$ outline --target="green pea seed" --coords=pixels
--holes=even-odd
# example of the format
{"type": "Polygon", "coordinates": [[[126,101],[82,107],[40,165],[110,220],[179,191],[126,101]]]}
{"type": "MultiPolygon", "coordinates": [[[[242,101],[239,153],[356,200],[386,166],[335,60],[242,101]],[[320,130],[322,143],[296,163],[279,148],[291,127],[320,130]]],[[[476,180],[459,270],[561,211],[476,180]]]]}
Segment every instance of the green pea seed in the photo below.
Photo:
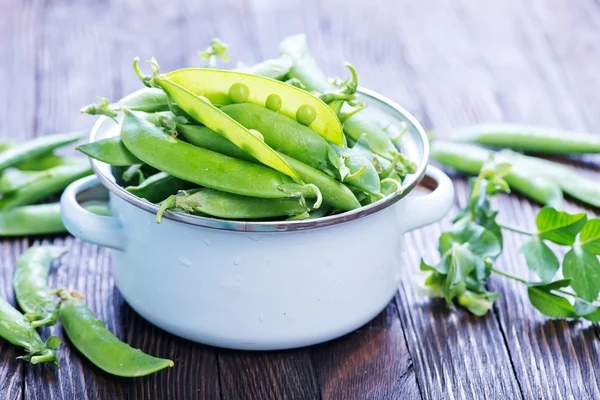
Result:
{"type": "Polygon", "coordinates": [[[267,108],[272,111],[277,112],[281,109],[282,105],[282,100],[280,96],[276,94],[271,94],[267,97],[266,104],[266,108],[267,108]]]}
{"type": "Polygon", "coordinates": [[[296,120],[302,124],[307,126],[311,124],[316,118],[316,112],[314,108],[308,105],[303,105],[298,108],[298,109],[296,113],[296,120]]]}
{"type": "Polygon", "coordinates": [[[249,90],[248,86],[239,82],[232,85],[229,90],[228,94],[230,98],[233,103],[242,103],[246,102],[249,96],[249,90]]]}

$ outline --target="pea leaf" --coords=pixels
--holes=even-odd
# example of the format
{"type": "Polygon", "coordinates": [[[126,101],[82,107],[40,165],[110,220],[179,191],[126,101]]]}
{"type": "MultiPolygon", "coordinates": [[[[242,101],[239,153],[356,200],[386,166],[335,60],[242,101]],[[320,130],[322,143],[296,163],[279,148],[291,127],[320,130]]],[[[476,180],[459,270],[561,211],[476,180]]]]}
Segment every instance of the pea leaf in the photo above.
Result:
{"type": "Polygon", "coordinates": [[[560,289],[566,287],[567,287],[571,284],[571,280],[569,279],[561,279],[554,281],[550,282],[530,283],[527,285],[530,287],[535,287],[541,290],[548,291],[560,289]]]}
{"type": "Polygon", "coordinates": [[[541,285],[530,285],[527,290],[530,301],[534,307],[544,315],[555,318],[575,318],[576,316],[573,305],[566,298],[551,293],[547,286],[541,285]]]}
{"type": "Polygon", "coordinates": [[[596,255],[585,250],[579,247],[573,247],[565,256],[563,263],[563,275],[567,278],[571,278],[571,286],[576,293],[582,298],[588,301],[595,301],[600,291],[600,263],[596,255]]]}
{"type": "Polygon", "coordinates": [[[559,260],[551,249],[537,236],[533,236],[521,246],[520,250],[525,258],[529,269],[538,275],[542,281],[549,281],[554,277],[560,266],[559,260]]]}
{"type": "Polygon", "coordinates": [[[451,250],[450,263],[444,287],[444,294],[447,302],[452,304],[452,300],[457,296],[465,292],[466,288],[466,280],[468,276],[475,268],[475,263],[473,253],[464,245],[453,243],[451,250]]]}
{"type": "Polygon", "coordinates": [[[483,256],[495,257],[499,255],[501,251],[501,245],[497,238],[494,234],[483,227],[469,220],[464,219],[457,222],[446,232],[440,236],[439,245],[439,250],[442,255],[452,248],[453,244],[463,244],[467,243],[470,250],[474,255],[483,256]]]}
{"type": "Polygon", "coordinates": [[[538,236],[543,239],[546,239],[558,244],[565,245],[573,245],[576,237],[586,223],[587,217],[585,213],[573,214],[569,214],[565,212],[558,211],[551,207],[544,207],[538,214],[536,218],[536,223],[538,230],[538,236]]]}
{"type": "Polygon", "coordinates": [[[483,293],[474,293],[469,291],[465,291],[464,293],[458,296],[457,300],[458,304],[468,309],[472,313],[477,316],[482,316],[486,314],[491,308],[495,300],[499,298],[499,293],[491,292],[484,291],[483,293]]]}
{"type": "Polygon", "coordinates": [[[574,307],[575,313],[579,316],[584,318],[592,322],[600,322],[600,307],[593,304],[584,300],[577,298],[574,303],[574,307]]]}
{"type": "Polygon", "coordinates": [[[594,254],[600,255],[600,219],[592,219],[587,221],[580,233],[579,240],[579,244],[584,250],[594,254]]]}

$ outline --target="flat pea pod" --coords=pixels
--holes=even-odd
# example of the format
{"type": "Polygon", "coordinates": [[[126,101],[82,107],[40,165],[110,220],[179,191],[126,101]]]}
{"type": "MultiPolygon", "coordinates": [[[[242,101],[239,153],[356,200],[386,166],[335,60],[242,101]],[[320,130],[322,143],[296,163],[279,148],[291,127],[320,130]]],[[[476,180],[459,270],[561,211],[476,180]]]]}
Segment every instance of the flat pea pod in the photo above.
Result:
{"type": "Polygon", "coordinates": [[[552,180],[538,175],[530,169],[524,168],[521,163],[515,163],[500,154],[472,145],[434,141],[431,145],[431,155],[433,159],[448,167],[473,175],[477,175],[485,163],[493,156],[496,161],[506,161],[511,163],[511,169],[508,175],[504,178],[510,187],[540,204],[549,205],[557,208],[561,207],[563,200],[562,192],[559,185],[552,180]]]}
{"type": "Polygon", "coordinates": [[[47,362],[51,362],[58,366],[56,355],[54,350],[61,343],[60,339],[54,336],[49,337],[44,343],[35,329],[23,315],[5,300],[0,297],[0,337],[15,345],[25,348],[29,352],[24,356],[16,357],[35,364],[47,362]]]}
{"type": "Polygon", "coordinates": [[[16,145],[0,153],[0,172],[9,167],[14,166],[19,163],[51,152],[57,148],[71,144],[81,139],[87,132],[78,132],[74,133],[42,136],[21,144],[16,145]]]}
{"type": "MultiPolygon", "coordinates": [[[[266,106],[268,98],[272,95],[277,95],[282,99],[278,112],[291,118],[306,122],[311,129],[331,142],[339,145],[343,145],[343,133],[341,124],[334,111],[317,97],[303,90],[276,80],[257,75],[241,73],[240,72],[200,68],[179,69],[163,76],[165,78],[189,90],[195,94],[206,98],[213,103],[221,106],[233,103],[248,102],[262,107],[266,106]]],[[[175,101],[184,110],[183,105],[175,101]]]]}
{"type": "Polygon", "coordinates": [[[198,186],[194,184],[180,179],[163,172],[160,172],[147,178],[140,185],[126,187],[127,191],[141,198],[143,198],[153,203],[161,202],[171,195],[176,194],[179,190],[183,190],[198,186]]]}
{"type": "Polygon", "coordinates": [[[90,157],[106,163],[117,166],[129,166],[137,164],[141,164],[141,161],[130,152],[123,144],[120,137],[112,137],[76,146],[76,149],[90,157]]]}
{"type": "Polygon", "coordinates": [[[53,153],[49,153],[42,156],[30,158],[19,163],[14,167],[22,171],[44,171],[59,165],[63,165],[69,160],[66,157],[57,155],[53,153]]]}
{"type": "Polygon", "coordinates": [[[5,211],[20,206],[34,203],[44,199],[66,188],[69,184],[78,179],[92,174],[92,171],[87,160],[72,158],[70,163],[66,165],[61,165],[47,170],[45,175],[31,183],[5,196],[0,199],[0,210],[5,211]]]}
{"type": "Polygon", "coordinates": [[[345,183],[376,196],[380,194],[380,179],[377,171],[372,163],[361,153],[352,148],[340,147],[334,145],[333,148],[345,160],[344,164],[349,169],[349,173],[343,180],[345,183]]]}
{"type": "Polygon", "coordinates": [[[286,55],[283,55],[274,59],[269,59],[251,66],[246,67],[236,68],[235,71],[250,74],[262,76],[268,78],[280,80],[286,76],[292,67],[292,61],[290,57],[286,55]]]}
{"type": "Polygon", "coordinates": [[[59,307],[59,318],[69,339],[76,348],[97,367],[110,374],[123,377],[136,377],[145,376],[173,366],[173,361],[151,356],[122,342],[105,327],[104,323],[95,316],[85,303],[82,296],[77,293],[70,294],[62,290],[60,294],[61,299],[59,307]]]}
{"type": "Polygon", "coordinates": [[[597,179],[589,178],[577,171],[565,165],[547,160],[539,158],[527,156],[508,150],[503,150],[498,153],[507,161],[520,166],[531,173],[552,181],[559,185],[565,193],[582,202],[596,207],[600,207],[600,184],[597,179]]]}
{"type": "Polygon", "coordinates": [[[265,166],[233,158],[183,142],[166,134],[159,128],[142,118],[126,110],[124,119],[122,123],[121,136],[126,147],[137,157],[154,168],[173,176],[195,184],[227,192],[254,197],[271,198],[282,198],[298,196],[315,197],[319,195],[314,186],[297,184],[292,179],[281,173],[265,166]]]}
{"type": "Polygon", "coordinates": [[[304,163],[335,177],[340,177],[340,170],[343,166],[343,162],[325,139],[306,126],[284,115],[250,103],[225,105],[221,110],[246,128],[256,130],[261,133],[266,143],[275,150],[288,155],[304,163]]]}
{"type": "Polygon", "coordinates": [[[22,169],[21,164],[6,170],[0,175],[0,193],[5,195],[16,191],[26,186],[42,179],[50,177],[52,168],[59,166],[71,165],[80,163],[81,159],[70,157],[62,157],[52,154],[38,159],[36,163],[32,160],[28,160],[25,165],[27,169],[22,169]],[[48,170],[40,169],[43,166],[48,166],[48,170]]]}
{"type": "Polygon", "coordinates": [[[311,210],[300,199],[265,199],[238,195],[219,191],[212,189],[199,189],[171,196],[161,204],[161,210],[157,215],[157,222],[160,223],[162,212],[171,209],[179,209],[189,214],[202,214],[227,219],[258,219],[298,215],[311,210]]]}
{"type": "MultiPolygon", "coordinates": [[[[306,183],[313,184],[317,186],[322,194],[324,203],[341,210],[352,210],[360,207],[360,204],[350,189],[343,184],[337,181],[328,175],[297,160],[280,152],[280,154],[298,173],[306,183]]],[[[246,153],[239,151],[241,150],[227,140],[208,128],[190,125],[178,125],[178,130],[191,144],[233,157],[238,157],[244,160],[255,161],[246,153]]]]}
{"type": "Polygon", "coordinates": [[[55,324],[57,320],[57,308],[54,300],[54,296],[51,295],[47,285],[49,271],[53,260],[62,256],[68,249],[56,246],[33,246],[26,250],[20,257],[17,263],[13,280],[13,286],[16,298],[21,310],[25,312],[25,316],[34,328],[42,326],[50,326],[55,324]]]}
{"type": "MultiPolygon", "coordinates": [[[[7,211],[0,211],[0,237],[22,236],[43,235],[63,233],[67,232],[62,222],[59,203],[45,203],[47,204],[31,205],[18,207],[7,211]]],[[[110,215],[110,212],[105,205],[92,204],[83,206],[90,212],[101,215],[110,215]]]]}
{"type": "Polygon", "coordinates": [[[22,171],[16,168],[9,168],[0,175],[0,194],[4,195],[15,191],[36,181],[43,177],[49,175],[44,171],[22,171]]]}
{"type": "Polygon", "coordinates": [[[600,153],[600,135],[587,133],[561,130],[514,124],[485,124],[473,126],[459,130],[452,135],[451,140],[458,142],[472,142],[487,146],[512,149],[522,151],[549,154],[569,154],[600,153]]]}
{"type": "Polygon", "coordinates": [[[236,121],[211,104],[208,100],[199,97],[190,91],[167,78],[160,76],[156,73],[152,78],[143,77],[138,68],[136,59],[134,67],[144,83],[148,83],[148,79],[152,80],[149,84],[160,86],[166,92],[173,101],[194,119],[222,135],[264,164],[288,176],[301,183],[301,178],[274,150],[236,121]]]}
{"type": "Polygon", "coordinates": [[[100,98],[100,103],[87,105],[80,110],[81,113],[92,115],[104,115],[113,118],[117,117],[117,113],[123,109],[128,109],[134,111],[150,112],[169,111],[169,106],[168,99],[162,90],[155,88],[145,88],[134,95],[111,104],[104,98],[100,98]]]}

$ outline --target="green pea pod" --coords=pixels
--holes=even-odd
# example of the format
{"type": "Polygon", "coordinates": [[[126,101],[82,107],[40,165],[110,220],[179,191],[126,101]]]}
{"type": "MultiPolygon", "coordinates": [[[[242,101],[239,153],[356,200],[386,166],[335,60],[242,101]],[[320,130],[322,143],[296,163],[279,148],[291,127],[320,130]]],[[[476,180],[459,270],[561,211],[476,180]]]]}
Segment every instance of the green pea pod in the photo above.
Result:
{"type": "MultiPolygon", "coordinates": [[[[261,76],[232,71],[217,70],[201,68],[191,68],[173,71],[159,78],[159,82],[155,82],[160,86],[160,79],[166,79],[185,88],[197,95],[207,98],[210,102],[221,106],[233,103],[250,103],[273,110],[308,126],[314,131],[329,141],[339,145],[343,145],[343,133],[341,124],[336,114],[327,105],[314,95],[288,84],[261,76]]],[[[181,103],[174,99],[177,104],[184,110],[189,113],[181,103]]],[[[172,96],[167,89],[168,94],[172,96]]]]}
{"type": "Polygon", "coordinates": [[[343,182],[376,196],[380,194],[380,180],[377,171],[372,163],[362,154],[358,151],[351,148],[343,148],[334,145],[333,148],[345,160],[344,164],[348,167],[350,174],[343,179],[343,182]]]}
{"type": "Polygon", "coordinates": [[[44,171],[24,171],[14,168],[9,168],[0,175],[0,194],[6,194],[11,193],[40,179],[40,178],[48,175],[48,173],[44,171]]]}
{"type": "Polygon", "coordinates": [[[122,125],[121,136],[126,147],[137,157],[149,165],[178,178],[203,186],[227,192],[254,197],[271,198],[282,198],[298,196],[317,197],[314,186],[297,184],[292,179],[281,173],[265,166],[233,158],[189,144],[165,134],[162,130],[149,122],[126,110],[122,125]]]}
{"type": "Polygon", "coordinates": [[[473,142],[488,146],[514,149],[529,152],[553,154],[596,153],[600,153],[600,136],[596,134],[566,131],[557,129],[550,129],[524,125],[508,124],[488,124],[484,125],[477,125],[462,129],[454,133],[450,140],[460,142],[473,142]]]}
{"type": "Polygon", "coordinates": [[[136,377],[145,376],[173,366],[173,361],[151,356],[120,341],[116,336],[106,329],[104,323],[95,316],[85,303],[82,296],[77,293],[70,294],[65,291],[60,292],[61,301],[59,307],[59,318],[69,339],[77,349],[97,367],[110,374],[123,377],[136,377]]]}
{"type": "MultiPolygon", "coordinates": [[[[286,160],[298,173],[306,183],[313,184],[317,186],[322,194],[325,203],[341,210],[351,210],[361,207],[352,191],[343,184],[337,181],[328,175],[297,160],[282,153],[280,153],[286,160]]],[[[237,157],[241,159],[256,162],[251,156],[244,152],[215,132],[205,127],[178,124],[177,129],[191,144],[200,147],[233,157],[237,157]]]]}
{"type": "Polygon", "coordinates": [[[15,165],[15,169],[16,168],[22,171],[44,171],[57,166],[64,165],[69,159],[52,153],[38,157],[30,158],[15,165]]]}
{"type": "Polygon", "coordinates": [[[140,184],[136,186],[130,186],[126,188],[127,191],[137,196],[145,199],[153,203],[161,202],[171,195],[175,194],[180,190],[189,189],[198,185],[179,179],[164,172],[160,172],[149,177],[140,184]]]}
{"type": "Polygon", "coordinates": [[[13,146],[0,154],[0,173],[9,167],[14,166],[26,160],[50,153],[57,148],[73,143],[81,139],[87,132],[77,132],[68,134],[52,135],[42,136],[21,144],[13,146]]]}
{"type": "MultiPolygon", "coordinates": [[[[150,78],[140,77],[144,82],[161,87],[182,109],[196,120],[221,134],[264,164],[301,182],[300,177],[274,150],[240,124],[214,106],[207,100],[196,95],[187,89],[156,73],[154,77],[150,78]]],[[[137,66],[137,58],[134,64],[137,73],[141,75],[137,66]]]]}
{"type": "Polygon", "coordinates": [[[221,110],[245,127],[259,131],[268,145],[277,151],[288,155],[304,163],[335,177],[341,177],[340,169],[344,167],[340,157],[336,156],[328,142],[321,136],[295,120],[284,115],[250,103],[225,105],[221,110]]]}
{"type": "Polygon", "coordinates": [[[81,113],[93,115],[104,115],[112,118],[116,118],[118,112],[124,109],[128,109],[134,111],[152,112],[165,111],[169,111],[169,105],[168,100],[163,91],[157,88],[147,88],[140,91],[135,95],[117,102],[110,104],[106,98],[100,98],[100,103],[87,105],[80,110],[81,113]]]}
{"type": "Polygon", "coordinates": [[[47,362],[51,362],[58,366],[58,364],[54,350],[61,343],[60,339],[54,336],[49,337],[45,344],[42,340],[37,332],[25,317],[5,300],[0,297],[0,337],[15,345],[22,347],[28,350],[28,354],[17,358],[36,364],[47,362]]]}
{"type": "Polygon", "coordinates": [[[522,163],[516,163],[512,162],[502,155],[473,145],[451,143],[434,141],[431,146],[431,157],[442,164],[457,170],[473,175],[478,175],[481,168],[491,157],[500,162],[506,161],[512,164],[511,169],[509,174],[504,178],[510,187],[539,203],[552,206],[556,208],[560,208],[563,200],[562,192],[559,186],[552,180],[539,175],[534,171],[523,167],[522,163]]]}
{"type": "Polygon", "coordinates": [[[75,148],[90,157],[109,164],[119,166],[129,166],[137,164],[141,164],[141,161],[134,156],[123,144],[120,137],[113,137],[104,139],[80,145],[75,148]]]}
{"type": "MultiPolygon", "coordinates": [[[[329,81],[309,53],[305,35],[301,34],[288,37],[281,42],[279,50],[281,54],[288,54],[293,59],[293,66],[288,75],[299,80],[306,86],[306,90],[324,94],[338,91],[339,87],[329,81]]],[[[399,151],[386,133],[379,125],[376,118],[372,115],[369,109],[365,109],[348,116],[344,121],[343,129],[345,134],[357,142],[362,136],[368,143],[370,149],[377,154],[389,160],[394,160],[399,151]]],[[[334,101],[330,104],[340,105],[334,101]]]]}
{"type": "Polygon", "coordinates": [[[45,174],[38,179],[27,185],[22,187],[0,199],[0,210],[4,211],[12,209],[19,206],[35,203],[61,191],[74,181],[78,179],[92,174],[92,171],[87,160],[72,158],[68,165],[61,165],[47,170],[45,174]]]}
{"type": "Polygon", "coordinates": [[[24,252],[18,260],[13,281],[13,286],[16,298],[21,310],[25,312],[25,316],[31,323],[32,327],[48,326],[56,324],[57,319],[57,309],[53,297],[50,293],[47,284],[50,267],[54,259],[61,257],[68,249],[56,246],[33,246],[24,252]]]}
{"type": "MultiPolygon", "coordinates": [[[[8,211],[0,211],[0,237],[15,236],[25,236],[54,234],[67,232],[62,222],[59,203],[50,203],[46,204],[32,205],[18,207],[8,211]]],[[[101,215],[110,215],[110,212],[105,205],[92,204],[83,206],[89,211],[101,215]]]]}
{"type": "MultiPolygon", "coordinates": [[[[156,88],[145,88],[136,93],[134,96],[128,96],[128,99],[109,104],[108,100],[104,98],[100,98],[100,103],[92,104],[83,107],[79,112],[91,115],[104,115],[112,118],[116,117],[118,112],[125,109],[150,113],[167,111],[171,108],[169,104],[168,96],[160,89],[156,88]]],[[[235,71],[252,74],[274,79],[281,79],[288,73],[291,67],[291,60],[289,56],[284,55],[274,59],[266,60],[260,63],[247,67],[239,68],[235,71]]],[[[2,145],[0,142],[0,151],[2,151],[2,145]]]]}
{"type": "Polygon", "coordinates": [[[258,219],[298,215],[311,210],[301,199],[265,199],[238,195],[219,191],[212,189],[199,189],[171,196],[161,204],[161,208],[157,216],[157,222],[160,223],[164,211],[172,209],[179,209],[188,214],[203,214],[228,219],[258,219]]]}
{"type": "Polygon", "coordinates": [[[10,168],[4,171],[0,176],[0,193],[5,195],[16,191],[32,183],[51,176],[51,171],[40,169],[37,167],[47,166],[50,170],[56,167],[76,164],[80,162],[80,159],[66,157],[62,157],[52,154],[38,159],[37,164],[30,160],[27,161],[27,169],[23,170],[20,164],[14,168],[10,168]]]}
{"type": "Polygon", "coordinates": [[[285,77],[292,67],[292,61],[290,57],[286,55],[283,55],[275,59],[269,59],[254,65],[247,67],[236,68],[235,71],[250,74],[262,76],[268,78],[280,80],[285,77]]]}
{"type": "Polygon", "coordinates": [[[572,197],[582,202],[596,207],[600,207],[600,185],[597,179],[588,178],[577,171],[567,166],[554,162],[538,158],[527,156],[508,150],[503,150],[499,153],[506,161],[519,165],[532,174],[551,180],[561,187],[563,191],[572,197]]]}

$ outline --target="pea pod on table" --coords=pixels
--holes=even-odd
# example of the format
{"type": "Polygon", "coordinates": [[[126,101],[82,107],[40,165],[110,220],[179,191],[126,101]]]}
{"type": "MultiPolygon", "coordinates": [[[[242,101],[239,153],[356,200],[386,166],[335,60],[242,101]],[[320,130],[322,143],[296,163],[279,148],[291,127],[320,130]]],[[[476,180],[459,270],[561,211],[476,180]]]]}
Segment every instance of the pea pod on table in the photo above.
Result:
{"type": "Polygon", "coordinates": [[[0,337],[15,345],[22,347],[28,350],[28,354],[17,358],[36,364],[47,362],[51,362],[58,366],[58,363],[54,349],[60,345],[60,339],[54,336],[49,337],[44,343],[35,329],[25,317],[5,300],[0,297],[0,337]]]}
{"type": "Polygon", "coordinates": [[[65,165],[60,165],[46,171],[37,180],[6,195],[0,199],[0,210],[4,211],[12,209],[19,206],[31,204],[44,199],[49,196],[62,190],[75,180],[93,173],[86,159],[71,158],[65,165]]]}
{"type": "Polygon", "coordinates": [[[552,181],[557,185],[561,187],[563,191],[572,197],[582,202],[596,207],[600,207],[600,184],[597,179],[589,178],[574,169],[562,164],[551,161],[525,155],[508,150],[503,150],[498,153],[509,162],[519,166],[536,175],[552,181]]]}
{"type": "Polygon", "coordinates": [[[200,97],[166,77],[158,74],[158,69],[155,65],[155,73],[153,77],[144,77],[139,70],[137,58],[133,65],[142,81],[149,85],[155,85],[163,89],[174,102],[197,121],[219,133],[264,164],[288,176],[301,183],[301,178],[275,151],[247,129],[210,103],[206,98],[200,97]]]}
{"type": "Polygon", "coordinates": [[[486,124],[472,126],[459,130],[452,135],[451,140],[458,142],[473,142],[483,145],[538,153],[555,154],[600,153],[600,135],[523,125],[509,124],[486,124]]]}
{"type": "Polygon", "coordinates": [[[76,132],[76,133],[42,136],[27,142],[16,145],[0,153],[0,173],[9,167],[14,166],[26,160],[47,154],[60,147],[68,145],[81,139],[85,134],[85,132],[76,132]]]}
{"type": "Polygon", "coordinates": [[[121,137],[126,147],[137,157],[151,166],[178,178],[203,186],[227,192],[254,197],[270,198],[303,197],[316,197],[320,196],[317,188],[313,185],[298,184],[286,175],[265,166],[230,157],[189,144],[165,134],[161,129],[131,112],[126,111],[121,130],[121,137]]]}
{"type": "Polygon", "coordinates": [[[105,327],[104,323],[95,316],[85,303],[83,297],[77,293],[69,293],[64,290],[60,292],[59,319],[69,339],[78,350],[95,365],[104,371],[117,376],[126,377],[136,377],[145,376],[173,366],[173,361],[151,356],[122,342],[105,327]]]}
{"type": "MultiPolygon", "coordinates": [[[[347,188],[343,183],[339,182],[328,175],[297,160],[282,153],[281,156],[295,169],[305,182],[317,186],[322,194],[325,203],[340,210],[352,210],[360,207],[360,204],[350,189],[347,188]]],[[[252,157],[242,151],[232,143],[215,132],[207,128],[193,125],[178,125],[178,131],[193,145],[233,157],[237,157],[244,160],[253,161],[252,157]]]]}
{"type": "Polygon", "coordinates": [[[474,175],[477,175],[485,163],[493,156],[495,160],[509,162],[511,165],[510,173],[504,178],[510,187],[539,203],[546,205],[550,205],[557,208],[561,207],[563,199],[561,188],[553,179],[538,174],[538,171],[525,167],[521,163],[517,163],[512,161],[500,153],[495,153],[477,146],[435,141],[431,145],[431,157],[442,164],[462,172],[474,175]]]}
{"type": "Polygon", "coordinates": [[[34,328],[55,324],[57,320],[57,310],[54,298],[50,293],[47,282],[50,268],[53,260],[63,255],[68,249],[56,246],[33,246],[28,249],[22,254],[17,263],[13,280],[13,286],[16,298],[21,310],[25,312],[25,316],[31,323],[34,328]]]}

